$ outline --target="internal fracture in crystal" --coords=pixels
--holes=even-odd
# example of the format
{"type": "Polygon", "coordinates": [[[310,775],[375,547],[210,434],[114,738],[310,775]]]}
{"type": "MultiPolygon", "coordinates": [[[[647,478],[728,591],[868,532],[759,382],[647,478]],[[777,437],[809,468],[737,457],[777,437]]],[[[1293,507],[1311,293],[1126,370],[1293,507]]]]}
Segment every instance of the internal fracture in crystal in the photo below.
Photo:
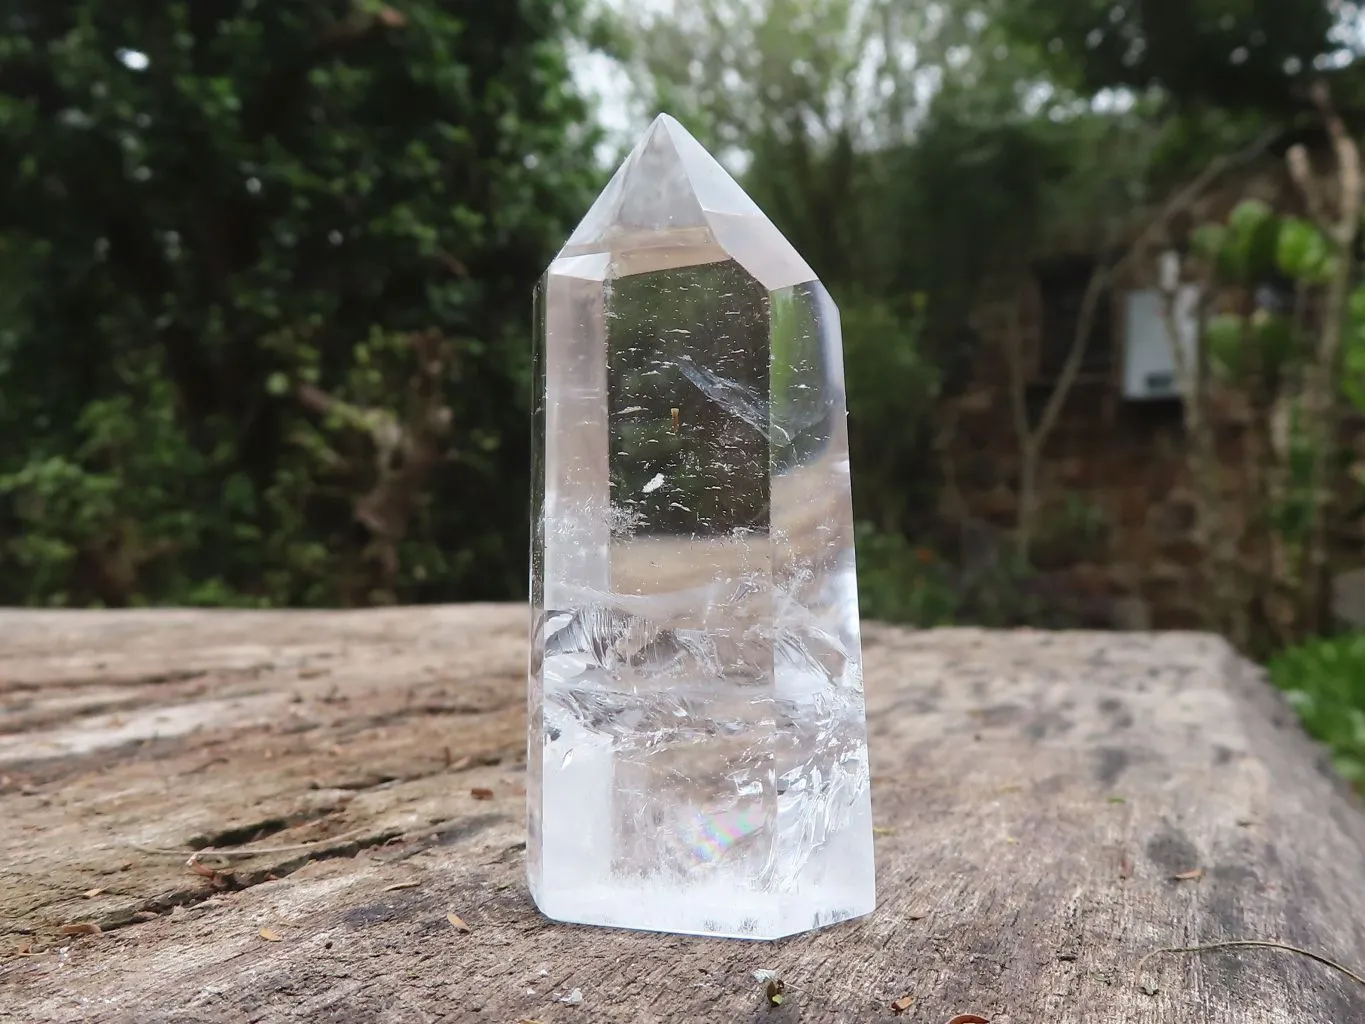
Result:
{"type": "Polygon", "coordinates": [[[677,121],[663,115],[654,122],[548,269],[538,291],[528,761],[528,879],[543,913],[563,921],[707,935],[772,938],[866,914],[874,907],[872,835],[840,331],[837,309],[811,269],[731,177],[677,121]]]}

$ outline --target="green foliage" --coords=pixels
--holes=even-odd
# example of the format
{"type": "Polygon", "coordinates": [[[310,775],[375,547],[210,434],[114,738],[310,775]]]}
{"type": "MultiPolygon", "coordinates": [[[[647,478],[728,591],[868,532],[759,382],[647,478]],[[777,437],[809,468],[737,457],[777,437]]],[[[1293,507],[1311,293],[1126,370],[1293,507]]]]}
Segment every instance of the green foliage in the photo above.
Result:
{"type": "Polygon", "coordinates": [[[865,618],[926,628],[955,624],[961,608],[961,599],[956,589],[954,571],[930,550],[914,546],[901,535],[879,532],[871,524],[859,524],[857,536],[858,575],[860,612],[865,618]]]}
{"type": "Polygon", "coordinates": [[[1225,377],[1232,379],[1238,379],[1244,372],[1244,336],[1246,328],[1245,318],[1237,314],[1223,313],[1210,317],[1204,328],[1204,342],[1208,351],[1210,361],[1216,371],[1225,377]]]}
{"type": "Polygon", "coordinates": [[[1254,283],[1264,278],[1274,265],[1281,225],[1270,205],[1259,199],[1247,199],[1239,203],[1229,215],[1228,228],[1224,249],[1219,265],[1225,274],[1242,283],[1254,283]]]}
{"type": "Polygon", "coordinates": [[[1304,403],[1300,397],[1296,396],[1288,402],[1286,432],[1286,450],[1284,454],[1284,485],[1281,493],[1270,497],[1267,510],[1270,526],[1291,545],[1301,545],[1308,539],[1314,512],[1315,477],[1318,463],[1317,452],[1307,431],[1304,403]]]}
{"type": "Polygon", "coordinates": [[[1070,493],[1062,502],[1044,508],[1040,516],[1031,554],[1034,568],[1040,570],[1066,567],[1081,562],[1102,560],[1112,533],[1112,525],[1106,510],[1078,494],[1070,493]]]}
{"type": "Polygon", "coordinates": [[[853,292],[839,296],[844,346],[845,373],[849,410],[850,457],[857,470],[853,478],[854,503],[860,517],[870,520],[893,532],[901,529],[910,511],[931,501],[934,475],[926,464],[932,439],[930,434],[940,381],[938,368],[923,346],[924,296],[915,294],[903,311],[888,301],[853,292]]]}
{"type": "Polygon", "coordinates": [[[1338,4],[1325,0],[1151,0],[1141,3],[1114,3],[1109,0],[997,0],[989,5],[997,20],[1013,37],[1048,54],[1053,75],[1088,93],[1110,88],[1126,88],[1143,92],[1157,87],[1184,105],[1208,105],[1234,110],[1283,111],[1294,106],[1293,86],[1299,75],[1312,70],[1314,58],[1339,48],[1330,37],[1340,13],[1338,4]]]}
{"type": "Polygon", "coordinates": [[[1270,663],[1270,677],[1286,694],[1310,734],[1328,746],[1338,772],[1358,788],[1365,789],[1365,632],[1340,637],[1316,639],[1279,653],[1270,663]]]}
{"type": "Polygon", "coordinates": [[[306,605],[514,595],[524,587],[528,289],[597,182],[583,158],[595,136],[570,85],[564,43],[579,5],[552,0],[483,5],[410,0],[398,8],[339,0],[173,0],[152,6],[123,0],[14,0],[0,33],[0,604],[187,602],[306,605]]]}
{"type": "MultiPolygon", "coordinates": [[[[624,15],[646,108],[669,110],[721,155],[747,159],[744,187],[818,273],[840,306],[856,506],[859,516],[894,534],[932,501],[933,466],[929,447],[942,362],[926,337],[927,305],[922,268],[939,266],[942,255],[904,208],[905,166],[869,137],[892,138],[896,100],[867,100],[842,87],[867,57],[869,41],[890,33],[923,31],[922,20],[891,0],[862,4],[841,0],[705,0],[641,6],[624,15]]],[[[895,93],[901,70],[890,56],[875,69],[882,86],[895,93]]]]}
{"type": "Polygon", "coordinates": [[[175,592],[193,604],[196,585],[176,562],[177,554],[230,538],[210,536],[217,524],[201,514],[224,500],[211,484],[229,470],[215,455],[195,449],[176,422],[175,395],[155,354],[138,365],[125,365],[117,377],[123,392],[87,402],[74,424],[75,446],[68,451],[30,458],[13,471],[0,474],[0,501],[7,501],[18,527],[5,552],[5,569],[29,574],[28,599],[54,605],[78,602],[122,603],[140,595],[136,588],[140,581],[149,590],[175,592]],[[72,593],[68,587],[76,577],[84,581],[89,593],[72,593]]]}
{"type": "MultiPolygon", "coordinates": [[[[1207,278],[1217,288],[1231,288],[1250,296],[1257,286],[1278,277],[1286,278],[1299,295],[1326,284],[1334,272],[1336,257],[1331,243],[1321,228],[1299,217],[1277,215],[1264,201],[1251,199],[1239,203],[1229,216],[1227,224],[1205,224],[1193,231],[1192,251],[1205,268],[1207,278]]],[[[1210,315],[1204,325],[1204,340],[1212,367],[1225,381],[1262,387],[1274,385],[1310,356],[1312,335],[1294,315],[1257,306],[1249,309],[1244,306],[1210,315]]]]}
{"type": "Polygon", "coordinates": [[[1008,116],[982,117],[953,103],[947,96],[926,121],[915,144],[887,156],[899,188],[889,205],[889,217],[903,236],[914,238],[917,247],[898,253],[896,273],[915,280],[930,297],[932,326],[966,321],[978,299],[979,287],[999,257],[1024,259],[1037,248],[1048,221],[1047,184],[1065,176],[1068,161],[1060,135],[1027,120],[1008,116]],[[992,238],[991,246],[980,245],[981,238],[992,238]]]}
{"type": "Polygon", "coordinates": [[[1346,324],[1344,334],[1342,380],[1343,393],[1356,410],[1365,412],[1365,285],[1355,287],[1348,298],[1346,324]]]}
{"type": "Polygon", "coordinates": [[[1076,624],[1077,609],[1065,607],[1066,595],[1050,590],[1041,577],[1003,557],[988,558],[968,569],[953,563],[932,548],[914,543],[901,534],[879,530],[872,523],[860,522],[857,526],[858,583],[861,614],[868,619],[927,628],[967,623],[993,628],[1010,628],[1026,625],[1044,628],[1065,628],[1076,624]]]}
{"type": "MultiPolygon", "coordinates": [[[[1101,114],[1088,109],[1084,97],[1045,79],[1048,62],[1035,48],[1004,36],[967,1],[930,12],[895,0],[852,3],[847,0],[678,0],[628,16],[645,107],[670,109],[722,153],[747,159],[744,185],[830,287],[843,313],[857,517],[879,530],[873,545],[919,530],[935,515],[938,460],[932,449],[939,397],[968,379],[977,354],[973,322],[991,296],[987,284],[1026,275],[1040,253],[1078,246],[1096,252],[1124,238],[1132,211],[1147,202],[1156,158],[1182,166],[1203,156],[1209,140],[1246,132],[1233,118],[1208,118],[1194,131],[1183,122],[1154,126],[1147,106],[1101,114]],[[924,79],[936,72],[941,85],[927,104],[920,96],[924,79]],[[875,90],[848,88],[853,80],[875,82],[875,90]]],[[[885,579],[888,588],[873,604],[895,610],[891,578],[874,567],[870,587],[885,579]]],[[[917,609],[924,600],[920,576],[906,575],[907,601],[917,609]]],[[[981,595],[981,614],[1008,620],[1010,611],[981,595]]],[[[1012,594],[1018,581],[996,581],[999,594],[1012,594]]],[[[918,620],[922,614],[901,609],[880,613],[918,620]]]]}
{"type": "Polygon", "coordinates": [[[1281,221],[1276,242],[1275,263],[1279,270],[1289,278],[1307,285],[1324,284],[1333,276],[1336,260],[1329,241],[1322,230],[1312,223],[1301,218],[1287,217],[1281,221]]]}

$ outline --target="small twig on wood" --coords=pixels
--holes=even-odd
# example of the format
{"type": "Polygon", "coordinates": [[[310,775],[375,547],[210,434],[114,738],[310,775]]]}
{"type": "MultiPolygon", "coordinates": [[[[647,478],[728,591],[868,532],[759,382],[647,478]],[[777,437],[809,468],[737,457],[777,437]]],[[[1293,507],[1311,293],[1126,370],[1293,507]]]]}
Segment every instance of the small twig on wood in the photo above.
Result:
{"type": "MultiPolygon", "coordinates": [[[[1358,984],[1365,988],[1365,978],[1346,967],[1322,955],[1294,946],[1271,941],[1255,940],[1233,940],[1198,946],[1184,947],[1167,947],[1156,949],[1144,955],[1139,961],[1135,972],[1140,979],[1145,965],[1154,957],[1164,954],[1201,954],[1205,952],[1239,948],[1264,948],[1290,952],[1310,959],[1339,972],[1358,984]]],[[[1149,995],[1156,991],[1155,987],[1143,984],[1143,988],[1149,995]]]]}
{"type": "Polygon", "coordinates": [[[189,856],[187,863],[191,865],[197,863],[204,858],[216,857],[224,859],[243,858],[265,855],[299,852],[353,840],[367,832],[369,828],[362,828],[336,836],[293,845],[271,847],[232,849],[225,850],[208,847],[197,850],[173,849],[152,847],[129,841],[128,845],[144,853],[159,856],[189,856]]]}
{"type": "MultiPolygon", "coordinates": [[[[197,850],[161,848],[143,845],[129,840],[125,840],[129,846],[144,853],[156,856],[188,856],[187,866],[193,866],[206,858],[218,857],[225,860],[235,858],[244,859],[256,856],[300,852],[351,841],[369,832],[371,828],[360,828],[340,835],[299,844],[283,846],[221,850],[210,847],[197,850]]],[[[450,819],[417,831],[406,833],[396,838],[406,841],[428,838],[456,825],[462,819],[450,819]]]]}

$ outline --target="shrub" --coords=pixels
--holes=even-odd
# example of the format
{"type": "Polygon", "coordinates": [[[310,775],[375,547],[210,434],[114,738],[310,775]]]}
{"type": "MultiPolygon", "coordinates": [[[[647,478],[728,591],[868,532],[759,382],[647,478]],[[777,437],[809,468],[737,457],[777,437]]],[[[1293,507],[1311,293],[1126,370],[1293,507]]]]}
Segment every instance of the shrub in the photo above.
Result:
{"type": "Polygon", "coordinates": [[[1365,633],[1354,633],[1338,637],[1315,639],[1282,652],[1271,661],[1269,667],[1272,681],[1285,692],[1310,735],[1327,745],[1337,771],[1358,789],[1365,789],[1365,633]]]}

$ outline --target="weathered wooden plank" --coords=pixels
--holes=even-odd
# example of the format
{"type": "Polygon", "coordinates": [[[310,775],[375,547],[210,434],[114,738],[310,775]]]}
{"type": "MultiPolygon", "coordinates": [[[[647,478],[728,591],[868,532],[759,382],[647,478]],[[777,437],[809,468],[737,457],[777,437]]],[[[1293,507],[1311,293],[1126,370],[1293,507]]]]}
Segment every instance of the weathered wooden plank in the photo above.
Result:
{"type": "Polygon", "coordinates": [[[471,606],[348,613],[132,612],[128,613],[0,613],[0,1021],[287,1021],[855,1021],[891,1019],[893,999],[914,997],[903,1019],[937,1024],[968,1010],[1000,1023],[1365,1021],[1365,992],[1315,962],[1268,949],[1159,960],[1145,973],[1159,991],[1144,995],[1133,968],[1154,947],[1250,938],[1285,942],[1365,965],[1365,818],[1255,671],[1214,637],[868,629],[866,649],[881,906],[869,919],[767,945],[558,926],[537,915],[523,887],[524,610],[471,606]],[[185,847],[207,843],[259,854],[187,865],[185,847]],[[781,1008],[766,1006],[754,970],[780,970],[787,987],[781,1008]],[[98,923],[103,935],[66,936],[62,926],[98,923]]]}

